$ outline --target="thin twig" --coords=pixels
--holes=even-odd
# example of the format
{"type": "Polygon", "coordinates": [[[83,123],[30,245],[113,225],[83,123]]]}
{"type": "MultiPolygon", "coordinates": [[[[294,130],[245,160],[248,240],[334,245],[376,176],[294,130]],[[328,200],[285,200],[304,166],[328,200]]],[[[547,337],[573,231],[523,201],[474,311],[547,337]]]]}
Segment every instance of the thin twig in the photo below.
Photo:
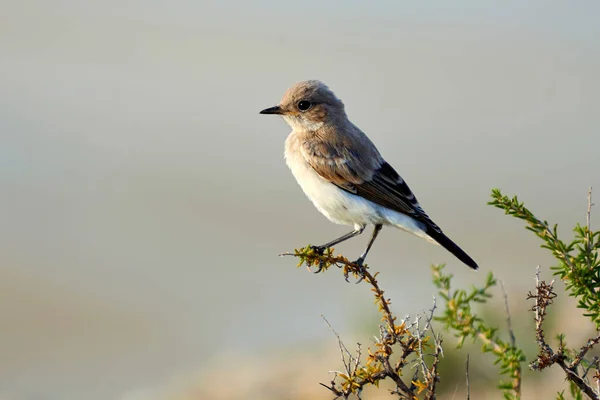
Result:
{"type": "Polygon", "coordinates": [[[589,233],[591,230],[591,210],[594,203],[592,203],[592,187],[590,186],[588,190],[588,203],[587,214],[586,223],[589,233]]]}
{"type": "Polygon", "coordinates": [[[375,275],[371,275],[369,271],[365,267],[362,272],[366,281],[373,286],[376,298],[380,299],[380,304],[384,312],[384,314],[390,329],[395,335],[396,330],[395,319],[389,307],[390,301],[384,297],[384,291],[380,288],[376,279],[375,280],[375,275]]]}
{"type": "MultiPolygon", "coordinates": [[[[508,297],[502,280],[499,281],[504,299],[505,306],[507,318],[507,325],[510,337],[512,349],[516,349],[516,339],[513,328],[512,324],[511,315],[508,302],[508,297]]],[[[513,388],[518,398],[520,398],[521,394],[521,382],[522,376],[521,363],[517,363],[515,370],[515,373],[512,379],[513,388]]]]}
{"type": "Polygon", "coordinates": [[[441,345],[442,341],[441,336],[435,336],[432,330],[432,334],[434,338],[435,346],[435,351],[433,355],[433,360],[429,375],[430,375],[429,386],[429,392],[426,398],[428,400],[435,400],[436,396],[436,387],[439,380],[438,367],[440,360],[443,355],[443,350],[441,345]]]}
{"type": "Polygon", "coordinates": [[[417,360],[418,364],[417,365],[417,370],[419,365],[422,369],[423,377],[428,380],[428,368],[424,358],[425,354],[424,353],[423,344],[422,340],[425,334],[425,330],[421,331],[419,328],[420,316],[416,317],[417,332],[418,348],[419,348],[417,360]]]}
{"type": "Polygon", "coordinates": [[[348,398],[347,397],[343,392],[336,388],[336,384],[335,381],[337,377],[338,373],[334,371],[334,376],[331,381],[329,386],[323,383],[318,383],[322,386],[326,388],[336,395],[336,399],[342,397],[348,398]]]}
{"type": "Polygon", "coordinates": [[[357,372],[359,367],[360,367],[360,360],[362,352],[362,350],[361,343],[358,343],[357,341],[357,347],[356,352],[357,356],[355,358],[354,367],[352,371],[352,375],[356,375],[357,372]]]}
{"type": "Polygon", "coordinates": [[[595,338],[590,338],[586,344],[580,349],[580,351],[574,360],[569,367],[571,369],[575,370],[582,361],[589,350],[600,341],[600,333],[599,331],[595,338]]]}
{"type": "Polygon", "coordinates": [[[587,230],[585,238],[586,244],[586,256],[588,267],[588,269],[592,269],[593,261],[591,256],[592,252],[593,242],[593,235],[591,229],[591,210],[593,205],[592,200],[592,188],[590,185],[588,192],[588,203],[586,221],[587,230]]]}
{"type": "Polygon", "coordinates": [[[435,295],[433,295],[433,303],[432,307],[429,311],[429,318],[428,316],[426,320],[427,322],[425,329],[426,329],[430,330],[432,334],[435,338],[435,334],[434,329],[432,323],[434,316],[435,311],[437,308],[437,299],[435,295]]]}
{"type": "Polygon", "coordinates": [[[598,361],[599,359],[596,355],[585,370],[583,376],[584,380],[586,378],[590,370],[595,366],[598,368],[598,361]]]}
{"type": "Polygon", "coordinates": [[[469,369],[469,361],[470,357],[468,353],[467,352],[466,365],[466,380],[467,396],[467,400],[470,400],[470,388],[469,369]]]}
{"type": "MultiPolygon", "coordinates": [[[[337,338],[343,364],[347,374],[351,373],[350,365],[354,362],[354,358],[349,351],[341,339],[339,335],[329,322],[324,315],[320,315],[324,320],[337,338]],[[344,355],[345,352],[348,357],[348,361],[346,361],[346,357],[344,355]]],[[[358,363],[358,359],[356,362],[358,363]]]]}
{"type": "Polygon", "coordinates": [[[443,357],[443,349],[441,345],[442,341],[441,335],[436,335],[432,323],[437,305],[437,300],[435,294],[433,297],[433,304],[428,313],[422,312],[425,316],[426,320],[425,326],[423,330],[423,334],[428,331],[431,332],[431,336],[434,342],[435,349],[433,355],[433,361],[430,369],[427,368],[425,363],[423,351],[419,354],[425,367],[423,372],[428,384],[428,393],[425,399],[428,400],[435,400],[437,382],[439,381],[438,367],[441,357],[443,357]]]}
{"type": "Polygon", "coordinates": [[[499,280],[504,299],[505,307],[507,318],[507,325],[511,341],[512,348],[516,348],[516,340],[512,324],[510,311],[508,301],[508,297],[502,280],[499,280]]]}
{"type": "Polygon", "coordinates": [[[414,389],[409,388],[402,380],[398,374],[394,373],[393,368],[390,363],[389,357],[382,358],[382,362],[386,375],[392,379],[397,386],[400,391],[406,394],[412,394],[414,391],[414,389]]]}

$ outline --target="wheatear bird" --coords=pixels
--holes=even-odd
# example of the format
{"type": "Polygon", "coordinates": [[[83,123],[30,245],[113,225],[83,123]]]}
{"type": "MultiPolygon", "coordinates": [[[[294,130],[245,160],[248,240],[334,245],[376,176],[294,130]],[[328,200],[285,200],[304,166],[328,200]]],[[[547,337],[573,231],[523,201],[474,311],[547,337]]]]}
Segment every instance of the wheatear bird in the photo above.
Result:
{"type": "Polygon", "coordinates": [[[476,262],[446,236],[438,226],[429,218],[404,180],[383,158],[371,140],[347,118],[344,105],[326,85],[316,79],[297,83],[286,91],[279,105],[262,110],[261,114],[280,114],[293,129],[285,143],[285,160],[300,186],[319,211],[334,223],[354,226],[354,230],[321,246],[313,247],[322,254],[325,249],[362,233],[368,223],[374,225],[373,234],[365,250],[355,263],[362,265],[371,247],[383,225],[391,225],[409,232],[430,242],[439,244],[471,268],[478,269],[476,262]]]}

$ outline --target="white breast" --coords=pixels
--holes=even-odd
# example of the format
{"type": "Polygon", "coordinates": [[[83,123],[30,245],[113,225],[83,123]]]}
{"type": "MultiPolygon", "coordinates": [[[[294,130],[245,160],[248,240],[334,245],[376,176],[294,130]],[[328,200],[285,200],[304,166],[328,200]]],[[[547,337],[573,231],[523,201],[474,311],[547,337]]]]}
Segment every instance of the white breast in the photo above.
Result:
{"type": "Polygon", "coordinates": [[[334,185],[317,174],[308,163],[300,150],[300,140],[293,132],[286,141],[285,152],[286,162],[303,191],[321,213],[334,223],[355,226],[361,226],[378,223],[381,219],[381,214],[378,206],[360,197],[351,194],[334,185]]]}

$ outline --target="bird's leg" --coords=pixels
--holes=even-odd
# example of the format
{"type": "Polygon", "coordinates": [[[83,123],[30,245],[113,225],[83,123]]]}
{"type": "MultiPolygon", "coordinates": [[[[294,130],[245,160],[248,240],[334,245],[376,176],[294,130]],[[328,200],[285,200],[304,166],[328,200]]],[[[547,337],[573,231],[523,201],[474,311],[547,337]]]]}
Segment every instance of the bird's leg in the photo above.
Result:
{"type": "Polygon", "coordinates": [[[382,228],[383,224],[376,224],[374,228],[371,238],[365,250],[361,255],[354,263],[358,265],[362,265],[366,257],[374,242],[382,228]]]}
{"type": "Polygon", "coordinates": [[[353,231],[346,234],[323,245],[317,246],[311,246],[312,249],[321,254],[323,254],[324,250],[351,238],[361,234],[365,230],[365,225],[356,227],[353,231]]]}
{"type": "MultiPolygon", "coordinates": [[[[371,238],[365,250],[361,255],[354,263],[354,264],[358,265],[361,269],[363,268],[363,264],[366,257],[374,242],[382,228],[383,224],[377,224],[374,228],[371,238]]],[[[361,278],[356,282],[359,283],[364,278],[364,274],[362,274],[361,278]]]]}
{"type": "MultiPolygon", "coordinates": [[[[323,255],[324,251],[328,248],[340,243],[351,238],[361,234],[365,230],[365,225],[360,226],[356,226],[354,230],[346,234],[323,245],[319,246],[311,246],[312,249],[320,255],[323,255]]],[[[322,260],[319,267],[315,273],[321,272],[323,266],[323,262],[322,260]]]]}

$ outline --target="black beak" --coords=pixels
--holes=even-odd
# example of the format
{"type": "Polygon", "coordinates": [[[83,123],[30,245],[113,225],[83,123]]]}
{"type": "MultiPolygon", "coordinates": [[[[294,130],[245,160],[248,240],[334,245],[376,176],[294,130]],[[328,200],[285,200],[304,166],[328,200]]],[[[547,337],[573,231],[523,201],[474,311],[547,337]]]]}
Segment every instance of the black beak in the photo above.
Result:
{"type": "Polygon", "coordinates": [[[273,107],[267,108],[261,111],[260,110],[260,114],[282,114],[283,112],[283,111],[280,106],[275,106],[273,107]]]}

